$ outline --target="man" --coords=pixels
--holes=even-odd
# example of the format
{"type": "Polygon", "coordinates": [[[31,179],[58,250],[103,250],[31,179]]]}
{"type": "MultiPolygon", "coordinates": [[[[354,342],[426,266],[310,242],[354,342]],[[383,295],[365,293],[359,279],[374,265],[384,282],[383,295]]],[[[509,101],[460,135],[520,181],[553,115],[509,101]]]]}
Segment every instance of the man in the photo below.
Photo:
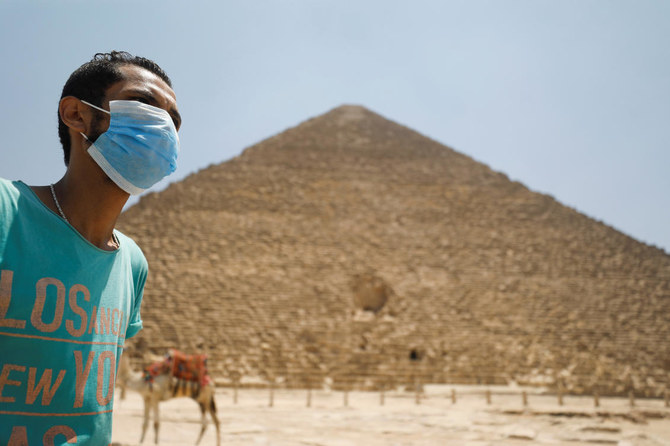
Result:
{"type": "Polygon", "coordinates": [[[140,193],[175,170],[179,143],[177,134],[181,121],[170,79],[158,65],[147,59],[116,51],[108,54],[99,54],[74,72],[65,84],[59,104],[59,134],[63,147],[66,172],[60,181],[49,186],[28,186],[19,181],[0,180],[0,445],[110,445],[115,372],[126,340],[141,329],[140,307],[147,271],[147,263],[141,251],[131,239],[114,229],[116,221],[130,195],[140,193]]]}

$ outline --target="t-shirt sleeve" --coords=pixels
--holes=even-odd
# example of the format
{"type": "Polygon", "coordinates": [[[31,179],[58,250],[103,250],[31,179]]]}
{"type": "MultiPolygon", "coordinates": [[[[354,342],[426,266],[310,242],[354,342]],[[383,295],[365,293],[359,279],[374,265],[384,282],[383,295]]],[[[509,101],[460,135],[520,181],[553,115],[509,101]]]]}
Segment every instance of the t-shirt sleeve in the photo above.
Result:
{"type": "Polygon", "coordinates": [[[3,246],[6,242],[6,238],[12,223],[12,220],[17,210],[16,202],[18,199],[18,192],[10,181],[0,178],[0,246],[3,246]]]}
{"type": "Polygon", "coordinates": [[[141,260],[135,263],[139,265],[133,267],[135,286],[135,299],[134,299],[132,312],[130,316],[128,326],[126,332],[126,339],[133,337],[141,330],[143,326],[140,312],[144,288],[148,272],[148,265],[145,258],[142,256],[141,260]]]}

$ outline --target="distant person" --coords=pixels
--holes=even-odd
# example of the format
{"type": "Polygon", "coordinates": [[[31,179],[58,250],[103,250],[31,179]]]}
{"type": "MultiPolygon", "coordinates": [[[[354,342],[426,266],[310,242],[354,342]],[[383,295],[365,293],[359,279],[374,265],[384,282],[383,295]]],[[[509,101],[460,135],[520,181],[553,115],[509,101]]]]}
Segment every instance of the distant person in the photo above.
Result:
{"type": "MultiPolygon", "coordinates": [[[[140,306],[148,270],[146,258],[133,240],[114,229],[116,222],[130,194],[139,194],[175,170],[179,144],[177,132],[181,121],[170,79],[162,69],[151,60],[115,51],[107,54],[99,54],[73,72],[64,86],[58,108],[59,136],[63,147],[66,172],[59,181],[48,186],[29,186],[20,181],[0,180],[0,445],[86,445],[105,446],[111,443],[113,401],[116,371],[125,341],[141,330],[140,306]]],[[[16,147],[3,150],[22,150],[16,147]]]]}

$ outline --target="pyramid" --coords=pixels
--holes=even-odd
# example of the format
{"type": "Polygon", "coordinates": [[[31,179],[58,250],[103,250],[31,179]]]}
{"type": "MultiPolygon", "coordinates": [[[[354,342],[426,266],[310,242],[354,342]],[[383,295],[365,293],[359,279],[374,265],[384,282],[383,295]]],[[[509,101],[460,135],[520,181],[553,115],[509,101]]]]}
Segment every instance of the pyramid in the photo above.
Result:
{"type": "Polygon", "coordinates": [[[670,372],[670,256],[527,187],[454,150],[360,106],[343,105],[256,144],[229,161],[207,167],[160,192],[147,194],[120,216],[118,227],[140,244],[151,266],[142,309],[145,328],[132,342],[131,351],[136,358],[145,353],[161,354],[169,347],[209,353],[209,368],[219,384],[279,383],[289,387],[318,387],[326,380],[341,388],[376,388],[420,383],[516,383],[548,386],[575,393],[662,395],[670,372]]]}

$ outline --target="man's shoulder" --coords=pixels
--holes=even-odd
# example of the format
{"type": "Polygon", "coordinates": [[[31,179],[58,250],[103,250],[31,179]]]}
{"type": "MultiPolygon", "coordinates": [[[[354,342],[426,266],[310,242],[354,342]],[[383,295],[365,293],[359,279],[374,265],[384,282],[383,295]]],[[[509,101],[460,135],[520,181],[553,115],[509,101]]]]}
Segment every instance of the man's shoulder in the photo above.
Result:
{"type": "Polygon", "coordinates": [[[148,267],[146,259],[141,249],[135,241],[130,237],[118,230],[115,230],[115,232],[123,249],[127,252],[131,259],[134,268],[141,268],[145,269],[148,267]]]}
{"type": "Polygon", "coordinates": [[[9,194],[16,195],[20,193],[19,189],[21,184],[24,184],[19,181],[14,181],[10,180],[0,177],[0,193],[5,194],[9,194]]]}
{"type": "Polygon", "coordinates": [[[23,183],[16,181],[11,181],[0,177],[0,211],[3,215],[11,210],[16,210],[17,204],[22,193],[21,188],[23,183]]]}

